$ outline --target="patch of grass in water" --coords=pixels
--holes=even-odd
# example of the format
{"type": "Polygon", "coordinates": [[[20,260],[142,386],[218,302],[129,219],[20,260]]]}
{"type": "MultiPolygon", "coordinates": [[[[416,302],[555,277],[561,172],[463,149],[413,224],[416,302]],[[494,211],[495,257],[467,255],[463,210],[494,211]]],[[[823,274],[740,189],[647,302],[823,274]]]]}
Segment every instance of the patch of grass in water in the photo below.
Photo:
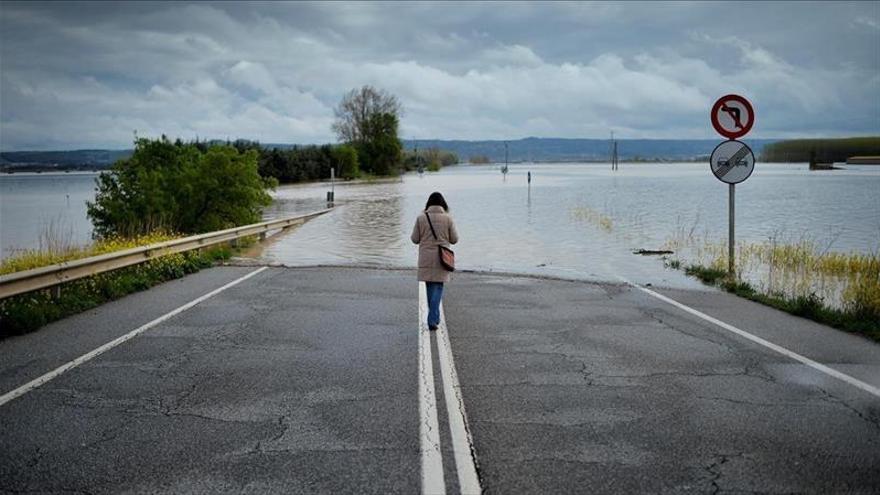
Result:
{"type": "Polygon", "coordinates": [[[585,221],[598,227],[607,232],[611,232],[613,229],[613,221],[610,216],[588,207],[577,207],[572,209],[571,215],[575,220],[585,221]]]}
{"type": "Polygon", "coordinates": [[[717,268],[700,266],[698,265],[690,265],[685,268],[685,273],[688,275],[693,276],[708,284],[713,285],[727,276],[726,272],[717,268]]]}
{"type": "Polygon", "coordinates": [[[672,259],[664,258],[664,266],[668,268],[674,269],[676,270],[681,269],[681,261],[677,259],[672,259]]]}

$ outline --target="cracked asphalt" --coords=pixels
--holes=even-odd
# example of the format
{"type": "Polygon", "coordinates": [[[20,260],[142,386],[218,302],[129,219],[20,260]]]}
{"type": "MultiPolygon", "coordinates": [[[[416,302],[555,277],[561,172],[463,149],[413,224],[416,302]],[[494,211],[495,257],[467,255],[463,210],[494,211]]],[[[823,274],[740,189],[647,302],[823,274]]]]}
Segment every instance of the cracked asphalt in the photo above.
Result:
{"type": "MultiPolygon", "coordinates": [[[[416,493],[420,492],[417,287],[413,271],[345,268],[270,268],[0,407],[0,493],[416,493]]],[[[877,398],[732,334],[627,286],[462,272],[448,285],[444,298],[445,313],[483,490],[495,493],[880,493],[880,402],[877,398]]],[[[0,393],[6,392],[254,269],[219,266],[50,325],[33,334],[0,341],[0,393]]],[[[880,345],[721,293],[657,289],[669,297],[876,386],[880,385],[880,345]]],[[[454,478],[442,397],[438,398],[446,477],[454,478]]]]}
{"type": "MultiPolygon", "coordinates": [[[[495,493],[880,493],[880,405],[877,398],[725,331],[627,286],[482,275],[457,278],[445,296],[447,319],[484,488],[495,493]]],[[[721,292],[660,291],[711,315],[721,312],[727,322],[783,345],[794,342],[804,355],[842,369],[858,370],[861,378],[876,386],[880,381],[880,346],[721,292]]]]}

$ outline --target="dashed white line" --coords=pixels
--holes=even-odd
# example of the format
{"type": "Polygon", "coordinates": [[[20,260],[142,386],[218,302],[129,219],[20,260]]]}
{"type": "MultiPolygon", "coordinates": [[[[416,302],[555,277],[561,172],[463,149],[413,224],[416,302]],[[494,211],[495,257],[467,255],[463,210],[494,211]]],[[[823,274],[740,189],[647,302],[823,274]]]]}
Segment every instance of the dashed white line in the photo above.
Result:
{"type": "Polygon", "coordinates": [[[437,413],[430,331],[427,327],[427,306],[426,289],[424,283],[419,282],[419,392],[421,471],[421,486],[423,494],[438,495],[446,493],[437,413]]]}
{"type": "Polygon", "coordinates": [[[267,267],[262,267],[249,273],[167,313],[135,329],[128,333],[113,340],[29,382],[15,389],[0,396],[0,406],[44,384],[66,372],[131,339],[149,329],[225,290],[267,269],[267,267]]]}
{"type": "Polygon", "coordinates": [[[663,295],[634,283],[621,276],[616,276],[619,280],[656,298],[713,324],[721,328],[806,365],[816,370],[838,379],[877,397],[880,397],[880,388],[876,387],[808,358],[717,319],[663,295]]]}

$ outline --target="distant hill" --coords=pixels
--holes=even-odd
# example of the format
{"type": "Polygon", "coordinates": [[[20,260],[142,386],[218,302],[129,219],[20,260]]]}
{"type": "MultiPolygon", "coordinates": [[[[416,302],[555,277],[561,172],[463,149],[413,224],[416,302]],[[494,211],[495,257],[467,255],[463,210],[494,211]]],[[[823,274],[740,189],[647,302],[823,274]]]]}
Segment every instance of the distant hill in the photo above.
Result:
{"type": "Polygon", "coordinates": [[[119,159],[131,156],[133,150],[71,150],[69,151],[28,151],[0,152],[0,169],[7,171],[12,170],[32,169],[49,170],[53,169],[70,170],[91,170],[107,168],[119,159]]]}
{"type": "MultiPolygon", "coordinates": [[[[532,161],[536,162],[597,161],[607,161],[610,155],[610,141],[606,139],[583,139],[537,138],[532,137],[523,139],[507,141],[508,147],[508,160],[512,162],[532,161]]],[[[707,159],[711,152],[723,139],[705,140],[618,139],[618,153],[621,160],[670,161],[686,161],[707,159]]],[[[505,146],[503,141],[418,140],[404,140],[404,145],[407,149],[436,147],[456,153],[462,161],[466,161],[472,156],[486,156],[493,162],[504,162],[505,146]]],[[[765,146],[778,140],[762,139],[744,140],[751,148],[757,157],[765,146]]]]}
{"type": "MultiPolygon", "coordinates": [[[[26,151],[0,152],[0,171],[49,170],[105,169],[119,159],[131,156],[132,150],[73,150],[69,151],[26,151]]],[[[513,162],[533,161],[537,162],[604,161],[609,159],[610,144],[608,139],[583,139],[529,138],[508,141],[508,161],[513,162]]],[[[706,159],[721,139],[705,140],[627,139],[618,140],[618,152],[621,160],[670,161],[686,161],[706,159]]],[[[456,153],[462,161],[467,161],[472,156],[487,156],[491,161],[502,162],[505,157],[504,141],[420,140],[403,140],[404,147],[409,150],[416,148],[424,149],[435,147],[456,153]]],[[[765,146],[778,140],[746,140],[758,157],[765,146]]],[[[267,144],[263,147],[291,148],[291,144],[267,144]]]]}

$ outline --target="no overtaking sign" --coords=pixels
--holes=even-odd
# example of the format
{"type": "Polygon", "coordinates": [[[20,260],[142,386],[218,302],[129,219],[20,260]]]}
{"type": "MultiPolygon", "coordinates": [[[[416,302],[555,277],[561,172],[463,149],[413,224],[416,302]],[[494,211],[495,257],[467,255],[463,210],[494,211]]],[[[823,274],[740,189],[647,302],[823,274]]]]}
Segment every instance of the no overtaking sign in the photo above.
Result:
{"type": "Polygon", "coordinates": [[[746,180],[751,174],[754,169],[755,159],[753,152],[746,144],[735,140],[727,140],[718,145],[712,153],[710,160],[711,169],[716,178],[728,184],[735,184],[746,180]]]}

